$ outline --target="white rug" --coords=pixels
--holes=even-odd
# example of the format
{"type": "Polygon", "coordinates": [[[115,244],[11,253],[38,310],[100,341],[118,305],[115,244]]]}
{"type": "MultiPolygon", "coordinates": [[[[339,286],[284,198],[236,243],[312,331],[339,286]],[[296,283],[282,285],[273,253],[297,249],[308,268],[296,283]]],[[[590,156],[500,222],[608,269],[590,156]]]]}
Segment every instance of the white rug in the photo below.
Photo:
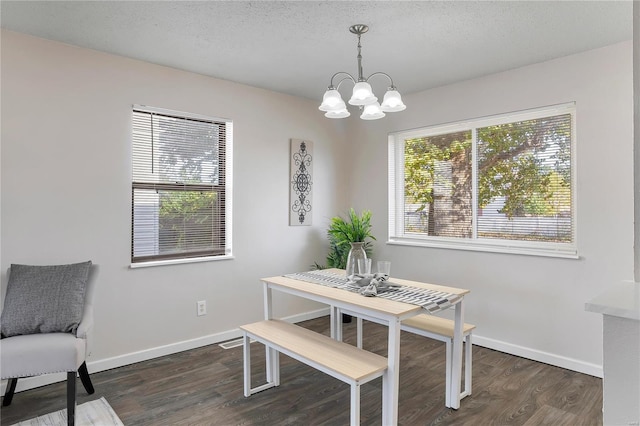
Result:
{"type": "MultiPolygon", "coordinates": [[[[104,397],[100,399],[84,403],[76,407],[76,426],[82,426],[88,425],[97,426],[124,426],[104,397]]],[[[15,424],[14,426],[67,426],[67,408],[56,412],[41,416],[15,424]]]]}

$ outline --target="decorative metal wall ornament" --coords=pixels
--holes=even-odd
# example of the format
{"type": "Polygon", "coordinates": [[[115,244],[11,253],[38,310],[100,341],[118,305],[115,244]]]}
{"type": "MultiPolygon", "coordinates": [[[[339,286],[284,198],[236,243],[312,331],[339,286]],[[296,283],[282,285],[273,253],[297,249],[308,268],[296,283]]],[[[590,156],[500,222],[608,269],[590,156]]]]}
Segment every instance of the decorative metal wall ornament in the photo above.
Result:
{"type": "Polygon", "coordinates": [[[290,217],[289,226],[303,226],[312,224],[312,217],[311,213],[312,209],[313,162],[313,142],[307,140],[291,139],[290,186],[290,204],[289,209],[290,217]]]}

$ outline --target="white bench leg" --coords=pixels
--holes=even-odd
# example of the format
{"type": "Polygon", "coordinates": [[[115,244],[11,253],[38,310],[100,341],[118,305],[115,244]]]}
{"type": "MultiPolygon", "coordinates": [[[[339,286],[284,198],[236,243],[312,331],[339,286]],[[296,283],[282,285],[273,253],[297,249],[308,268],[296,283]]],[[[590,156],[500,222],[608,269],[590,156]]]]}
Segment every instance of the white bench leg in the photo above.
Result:
{"type": "Polygon", "coordinates": [[[351,404],[350,419],[351,417],[350,423],[352,426],[356,426],[360,424],[360,385],[357,383],[351,383],[351,404]]]}
{"type": "Polygon", "coordinates": [[[279,352],[276,350],[266,346],[266,373],[267,379],[265,383],[254,388],[251,387],[251,356],[250,352],[251,336],[244,332],[243,335],[243,366],[244,396],[248,397],[263,390],[271,388],[280,384],[279,352]]]}
{"type": "Polygon", "coordinates": [[[272,381],[275,387],[280,385],[280,363],[279,361],[280,353],[276,350],[272,348],[269,348],[272,354],[271,358],[272,362],[272,381]]]}
{"type": "Polygon", "coordinates": [[[465,365],[464,367],[465,371],[465,375],[464,392],[462,393],[461,398],[471,395],[472,391],[472,335],[470,332],[465,339],[465,365]]]}
{"type": "Polygon", "coordinates": [[[248,398],[251,394],[251,383],[250,350],[250,339],[245,332],[243,335],[243,350],[244,384],[244,396],[248,398]]]}
{"type": "Polygon", "coordinates": [[[273,382],[273,354],[272,349],[265,345],[265,349],[266,371],[266,381],[269,382],[273,382]]]}
{"type": "Polygon", "coordinates": [[[446,361],[445,369],[446,371],[446,378],[445,405],[447,408],[451,408],[451,393],[452,371],[452,339],[445,341],[446,353],[445,357],[446,361]]]}
{"type": "MultiPolygon", "coordinates": [[[[461,399],[472,394],[472,334],[469,332],[464,341],[464,353],[465,357],[464,368],[464,390],[460,394],[460,399],[461,399]]],[[[445,342],[446,344],[446,399],[445,403],[446,407],[451,408],[452,396],[450,393],[451,390],[452,374],[451,368],[452,364],[452,341],[450,340],[445,342]]]]}

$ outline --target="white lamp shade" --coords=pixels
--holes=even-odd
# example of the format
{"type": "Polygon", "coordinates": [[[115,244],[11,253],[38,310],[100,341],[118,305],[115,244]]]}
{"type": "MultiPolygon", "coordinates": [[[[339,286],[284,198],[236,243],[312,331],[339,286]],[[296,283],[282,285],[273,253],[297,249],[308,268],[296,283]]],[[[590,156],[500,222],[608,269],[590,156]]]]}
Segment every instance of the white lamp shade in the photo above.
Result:
{"type": "Polygon", "coordinates": [[[330,118],[338,119],[339,118],[345,118],[350,116],[350,112],[344,107],[343,109],[334,111],[328,111],[325,113],[325,117],[330,118]]]}
{"type": "Polygon", "coordinates": [[[355,84],[352,96],[350,100],[349,99],[349,104],[354,105],[368,105],[377,102],[377,97],[374,96],[372,89],[369,83],[362,81],[355,84]]]}
{"type": "Polygon", "coordinates": [[[384,96],[383,102],[381,106],[382,111],[387,112],[395,112],[402,111],[406,109],[406,105],[402,101],[401,96],[397,90],[388,90],[384,96]]]}
{"type": "Polygon", "coordinates": [[[328,111],[334,111],[339,110],[346,109],[346,105],[338,91],[339,90],[331,89],[326,91],[323,97],[323,103],[319,106],[319,110],[327,112],[328,111]]]}
{"type": "Polygon", "coordinates": [[[383,112],[379,103],[375,101],[375,103],[364,106],[364,110],[360,117],[361,119],[366,120],[374,120],[382,118],[385,116],[385,113],[383,112]]]}

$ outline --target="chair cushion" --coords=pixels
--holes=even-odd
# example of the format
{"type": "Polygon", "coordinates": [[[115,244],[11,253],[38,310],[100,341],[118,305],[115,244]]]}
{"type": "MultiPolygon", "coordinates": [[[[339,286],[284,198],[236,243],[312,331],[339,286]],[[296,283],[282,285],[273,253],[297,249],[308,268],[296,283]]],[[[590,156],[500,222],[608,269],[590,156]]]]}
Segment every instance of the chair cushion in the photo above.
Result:
{"type": "Polygon", "coordinates": [[[82,318],[86,290],[91,261],[66,265],[41,266],[21,265],[11,265],[8,284],[1,319],[1,326],[0,330],[3,336],[8,337],[18,335],[38,333],[75,332],[82,318]]]}
{"type": "Polygon", "coordinates": [[[69,333],[40,333],[42,334],[23,335],[11,337],[0,340],[0,368],[2,379],[17,377],[28,377],[43,374],[76,371],[85,359],[85,340],[78,338],[69,333]]]}

